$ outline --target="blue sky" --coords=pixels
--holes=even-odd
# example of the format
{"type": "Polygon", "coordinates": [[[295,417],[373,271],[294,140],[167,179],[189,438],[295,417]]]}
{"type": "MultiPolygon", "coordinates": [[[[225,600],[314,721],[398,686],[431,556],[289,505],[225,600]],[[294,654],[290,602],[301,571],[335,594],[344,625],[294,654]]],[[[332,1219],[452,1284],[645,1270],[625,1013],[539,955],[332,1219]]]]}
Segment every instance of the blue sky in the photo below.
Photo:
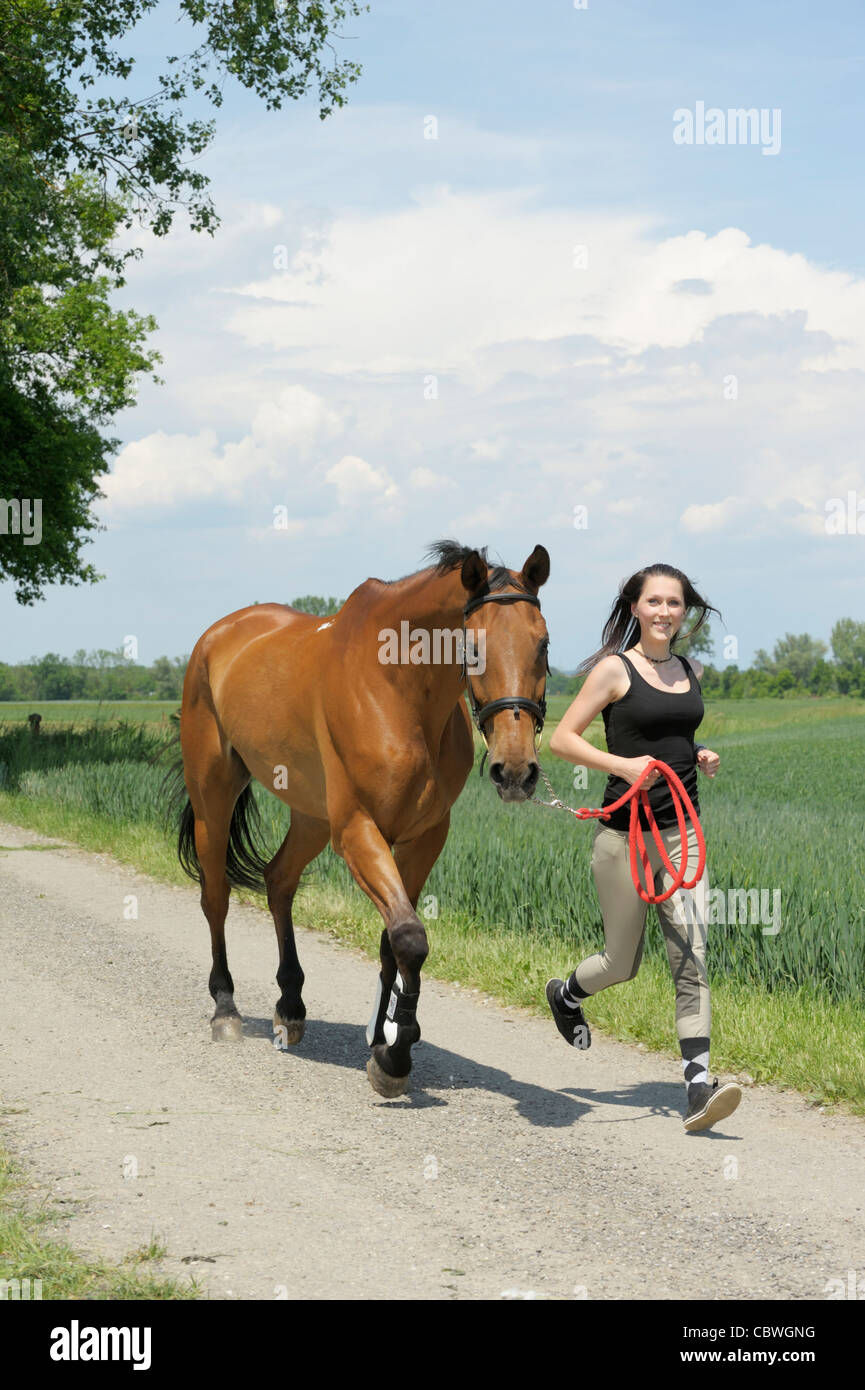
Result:
{"type": "MultiPolygon", "coordinates": [[[[214,144],[202,161],[223,225],[213,239],[178,229],[160,244],[141,234],[145,255],[130,277],[123,301],[158,318],[164,386],[146,384],[112,431],[123,440],[99,512],[107,528],[85,554],[107,577],[99,586],[52,587],[44,602],[25,609],[0,585],[2,659],[117,645],[134,633],[142,660],[187,652],[210,622],[246,604],[314,592],[343,598],[369,575],[390,579],[421,567],[425,546],[443,536],[489,548],[491,557],[518,569],[538,540],[550,550],[553,572],[542,595],[554,666],[571,668],[595,647],[621,578],[656,559],[680,566],[722,613],[744,664],[784,633],[808,631],[826,641],[836,617],[865,618],[862,583],[865,535],[827,535],[826,503],[851,491],[865,504],[862,391],[865,368],[865,265],[861,144],[865,27],[860,6],[777,3],[693,7],[604,3],[414,5],[382,2],[347,25],[340,52],[365,66],[346,108],[322,123],[311,101],[269,114],[249,95],[228,85],[214,144]],[[780,149],[764,155],[760,143],[675,144],[674,111],[706,108],[780,111],[780,149]],[[287,529],[273,527],[274,507],[286,507],[287,529]],[[573,527],[576,506],[586,507],[587,526],[573,527]]],[[[165,53],[179,48],[171,7],[163,6],[135,39],[143,92],[165,53]]]]}

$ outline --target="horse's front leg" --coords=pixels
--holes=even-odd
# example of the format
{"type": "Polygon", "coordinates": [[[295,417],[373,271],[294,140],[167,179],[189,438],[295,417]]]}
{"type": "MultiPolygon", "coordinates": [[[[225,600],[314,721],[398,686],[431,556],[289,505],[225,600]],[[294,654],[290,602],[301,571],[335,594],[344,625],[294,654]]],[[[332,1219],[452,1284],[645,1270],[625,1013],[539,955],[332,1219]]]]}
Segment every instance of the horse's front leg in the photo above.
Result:
{"type": "Polygon", "coordinates": [[[411,1067],[411,1048],[421,1035],[417,1019],[421,969],[429,949],[424,928],[414,909],[422,885],[446,838],[447,825],[395,850],[399,863],[368,813],[356,809],[333,834],[334,847],[343,857],[358,884],[380,911],[384,922],[381,950],[380,994],[367,1037],[373,1049],[367,1067],[370,1082],[379,1094],[391,1098],[405,1092],[411,1067]],[[404,882],[403,872],[409,875],[409,883],[404,882]],[[421,841],[429,841],[422,849],[421,841]]]}
{"type": "MultiPolygon", "coordinates": [[[[421,891],[445,843],[449,829],[450,813],[448,812],[442,821],[414,840],[394,846],[394,858],[412,908],[416,910],[421,891]]],[[[392,997],[397,973],[397,965],[391,945],[388,930],[383,930],[380,947],[381,970],[372,1016],[367,1029],[367,1041],[372,1048],[389,1042],[388,1033],[392,1034],[392,1027],[385,1031],[385,1025],[393,1021],[388,1011],[397,1007],[392,997]]],[[[407,1006],[404,998],[399,1003],[403,1011],[407,1006]]],[[[398,984],[398,992],[404,995],[404,991],[398,984]]],[[[419,1040],[420,1032],[418,1024],[418,1035],[415,1041],[419,1040]]]]}

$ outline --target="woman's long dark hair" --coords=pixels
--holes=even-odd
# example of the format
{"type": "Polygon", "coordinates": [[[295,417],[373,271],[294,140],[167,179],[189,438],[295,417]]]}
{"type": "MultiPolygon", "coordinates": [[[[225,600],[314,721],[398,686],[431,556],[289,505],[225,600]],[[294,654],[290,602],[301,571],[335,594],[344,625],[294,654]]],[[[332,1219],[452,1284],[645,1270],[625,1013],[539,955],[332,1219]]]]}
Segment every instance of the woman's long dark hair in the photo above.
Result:
{"type": "Polygon", "coordinates": [[[631,614],[631,604],[638,601],[648,577],[658,575],[676,579],[681,583],[685,606],[682,624],[669,645],[672,654],[675,641],[679,640],[688,613],[695,610],[699,612],[698,620],[684,636],[695,635],[705,624],[708,612],[714,612],[723,621],[720,611],[708,602],[697,592],[687,575],[673,566],[659,563],[647,566],[633,574],[620,586],[619,593],[603,631],[601,648],[583,661],[577,668],[577,675],[587,672],[605,657],[625,649],[629,643],[625,640],[639,630],[639,620],[631,614]]]}

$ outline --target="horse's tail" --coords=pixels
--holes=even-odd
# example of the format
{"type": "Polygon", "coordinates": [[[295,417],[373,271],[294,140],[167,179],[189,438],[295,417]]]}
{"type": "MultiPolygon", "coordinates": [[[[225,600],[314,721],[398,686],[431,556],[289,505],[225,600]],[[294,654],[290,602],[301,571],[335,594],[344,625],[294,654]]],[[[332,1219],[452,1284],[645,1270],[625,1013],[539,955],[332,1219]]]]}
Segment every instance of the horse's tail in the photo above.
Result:
{"type": "MultiPolygon", "coordinates": [[[[234,806],[230,826],[225,871],[230,885],[266,893],[264,871],[271,857],[259,849],[263,836],[259,810],[249,782],[240,794],[234,806]]],[[[176,829],[178,860],[185,873],[199,884],[203,884],[203,874],[196,850],[194,834],[195,817],[184,779],[182,751],[178,751],[170,765],[163,783],[161,796],[165,807],[166,829],[172,834],[176,829]]]]}
{"type": "MultiPolygon", "coordinates": [[[[251,781],[239,795],[232,814],[226,863],[226,873],[230,884],[266,893],[265,870],[272,856],[261,852],[259,847],[264,837],[258,805],[253,794],[253,789],[251,781]]],[[[188,814],[191,819],[191,805],[188,814]]]]}

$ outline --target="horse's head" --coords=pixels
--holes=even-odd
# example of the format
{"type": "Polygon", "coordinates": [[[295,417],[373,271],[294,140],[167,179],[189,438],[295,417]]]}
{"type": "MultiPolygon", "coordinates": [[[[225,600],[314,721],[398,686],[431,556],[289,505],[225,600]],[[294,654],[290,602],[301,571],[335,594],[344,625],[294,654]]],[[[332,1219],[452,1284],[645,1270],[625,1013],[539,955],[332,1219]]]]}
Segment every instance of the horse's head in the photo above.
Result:
{"type": "Polygon", "coordinates": [[[501,567],[491,569],[475,549],[464,560],[460,576],[467,595],[464,612],[467,656],[465,671],[475,721],[485,739],[490,760],[490,777],[503,801],[524,801],[533,794],[540,772],[534,738],[544,725],[548,635],[537,595],[550,573],[550,557],[543,545],[536,545],[519,574],[501,567]]]}

